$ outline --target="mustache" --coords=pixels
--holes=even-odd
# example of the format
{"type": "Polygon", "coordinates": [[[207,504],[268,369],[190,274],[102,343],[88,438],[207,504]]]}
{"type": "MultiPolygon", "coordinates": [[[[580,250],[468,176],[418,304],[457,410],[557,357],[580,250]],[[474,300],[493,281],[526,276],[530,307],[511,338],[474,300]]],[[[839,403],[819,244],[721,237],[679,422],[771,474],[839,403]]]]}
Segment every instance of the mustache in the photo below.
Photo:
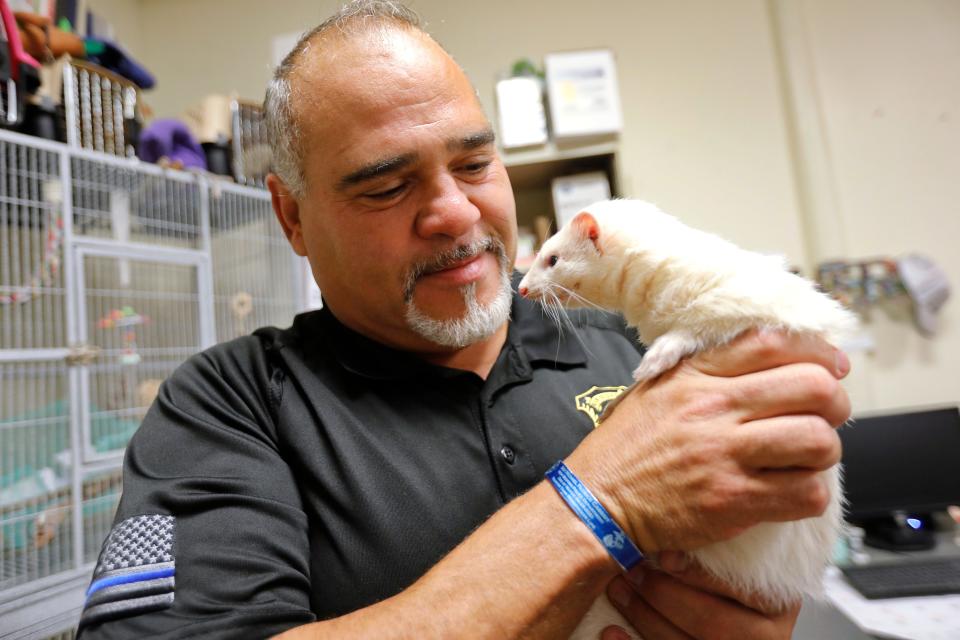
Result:
{"type": "Polygon", "coordinates": [[[501,265],[507,261],[506,249],[502,241],[493,236],[479,239],[468,244],[460,245],[452,249],[438,253],[430,258],[414,264],[408,271],[404,281],[404,300],[408,303],[412,301],[417,280],[424,275],[443,270],[457,263],[474,257],[484,252],[490,252],[496,256],[501,265]]]}

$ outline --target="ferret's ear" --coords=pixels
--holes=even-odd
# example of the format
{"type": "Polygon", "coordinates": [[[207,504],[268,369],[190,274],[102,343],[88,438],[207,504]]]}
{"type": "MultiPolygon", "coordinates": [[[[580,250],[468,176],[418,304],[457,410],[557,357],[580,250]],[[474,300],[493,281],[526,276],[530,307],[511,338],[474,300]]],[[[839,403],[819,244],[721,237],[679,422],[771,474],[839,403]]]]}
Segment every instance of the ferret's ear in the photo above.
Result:
{"type": "Polygon", "coordinates": [[[599,225],[595,217],[588,212],[584,211],[576,215],[571,222],[573,230],[577,233],[578,236],[584,239],[589,239],[593,244],[598,253],[602,253],[600,241],[600,232],[599,225]]]}

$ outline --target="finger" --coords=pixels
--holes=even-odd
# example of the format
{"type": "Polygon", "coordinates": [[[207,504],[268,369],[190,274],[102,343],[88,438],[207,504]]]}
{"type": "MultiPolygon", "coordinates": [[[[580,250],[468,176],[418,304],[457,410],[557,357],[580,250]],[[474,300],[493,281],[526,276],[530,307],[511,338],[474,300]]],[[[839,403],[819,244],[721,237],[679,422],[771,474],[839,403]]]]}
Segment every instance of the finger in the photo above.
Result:
{"type": "MultiPolygon", "coordinates": [[[[642,599],[637,593],[621,576],[612,580],[608,588],[608,594],[611,602],[644,640],[691,640],[691,637],[680,629],[642,599]]],[[[609,632],[615,638],[619,637],[617,632],[609,628],[604,631],[603,639],[607,640],[609,632]]]]}
{"type": "Polygon", "coordinates": [[[820,516],[824,513],[833,497],[826,477],[823,472],[818,472],[799,470],[771,470],[761,472],[748,479],[741,503],[748,504],[753,516],[753,524],[763,521],[782,522],[820,516]]]}
{"type": "Polygon", "coordinates": [[[773,619],[732,599],[683,582],[676,577],[659,571],[647,570],[643,581],[636,589],[640,599],[662,616],[667,621],[685,633],[696,638],[706,637],[727,638],[750,638],[754,640],[761,640],[766,638],[783,637],[777,619],[773,619]]]}
{"type": "Polygon", "coordinates": [[[746,332],[727,345],[703,352],[690,360],[691,364],[704,373],[717,376],[732,377],[799,362],[811,362],[822,366],[838,378],[842,378],[849,372],[850,366],[849,360],[844,353],[815,334],[754,329],[746,332]]]}
{"type": "Polygon", "coordinates": [[[768,469],[797,467],[824,471],[841,460],[841,441],[835,429],[822,417],[814,415],[790,415],[753,421],[740,425],[732,434],[732,447],[740,464],[750,469],[768,469]]]}
{"type": "Polygon", "coordinates": [[[604,629],[601,633],[600,640],[632,640],[631,636],[623,628],[616,626],[611,626],[604,629]]]}
{"type": "Polygon", "coordinates": [[[821,416],[831,425],[839,426],[849,418],[851,407],[848,395],[842,385],[821,366],[808,363],[796,363],[746,375],[730,380],[729,388],[724,390],[732,396],[731,401],[740,414],[743,421],[754,420],[792,414],[813,414],[821,416]]]}
{"type": "Polygon", "coordinates": [[[766,470],[750,473],[721,471],[709,489],[702,492],[695,506],[707,521],[723,522],[727,533],[724,537],[730,537],[762,522],[783,522],[818,516],[824,513],[832,501],[840,498],[831,494],[831,479],[828,472],[793,469],[789,470],[766,470]]]}

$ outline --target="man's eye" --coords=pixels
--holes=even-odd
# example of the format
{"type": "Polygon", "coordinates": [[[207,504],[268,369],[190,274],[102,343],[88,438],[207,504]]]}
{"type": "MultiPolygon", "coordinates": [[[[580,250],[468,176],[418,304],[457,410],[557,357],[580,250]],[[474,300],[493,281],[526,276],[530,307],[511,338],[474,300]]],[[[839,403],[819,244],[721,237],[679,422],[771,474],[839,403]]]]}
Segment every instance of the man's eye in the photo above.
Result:
{"type": "Polygon", "coordinates": [[[548,259],[548,263],[550,267],[552,267],[556,265],[559,259],[560,258],[556,255],[551,255],[548,259]]]}
{"type": "Polygon", "coordinates": [[[488,167],[492,162],[488,160],[486,161],[481,161],[468,164],[463,167],[465,171],[472,173],[476,173],[482,171],[488,167]]]}
{"type": "Polygon", "coordinates": [[[401,194],[405,188],[405,185],[400,185],[384,191],[363,194],[365,197],[378,200],[387,200],[401,194]]]}

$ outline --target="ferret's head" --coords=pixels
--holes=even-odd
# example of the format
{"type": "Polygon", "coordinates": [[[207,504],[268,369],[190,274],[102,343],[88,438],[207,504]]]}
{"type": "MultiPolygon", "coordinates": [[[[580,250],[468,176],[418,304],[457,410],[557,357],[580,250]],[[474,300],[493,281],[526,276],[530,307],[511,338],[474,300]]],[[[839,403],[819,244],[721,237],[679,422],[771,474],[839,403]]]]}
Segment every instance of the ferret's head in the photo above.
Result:
{"type": "Polygon", "coordinates": [[[571,307],[604,305],[602,289],[606,267],[603,263],[605,250],[605,234],[597,218],[585,210],[580,213],[544,243],[535,260],[519,284],[518,291],[523,296],[543,303],[571,307]]]}

